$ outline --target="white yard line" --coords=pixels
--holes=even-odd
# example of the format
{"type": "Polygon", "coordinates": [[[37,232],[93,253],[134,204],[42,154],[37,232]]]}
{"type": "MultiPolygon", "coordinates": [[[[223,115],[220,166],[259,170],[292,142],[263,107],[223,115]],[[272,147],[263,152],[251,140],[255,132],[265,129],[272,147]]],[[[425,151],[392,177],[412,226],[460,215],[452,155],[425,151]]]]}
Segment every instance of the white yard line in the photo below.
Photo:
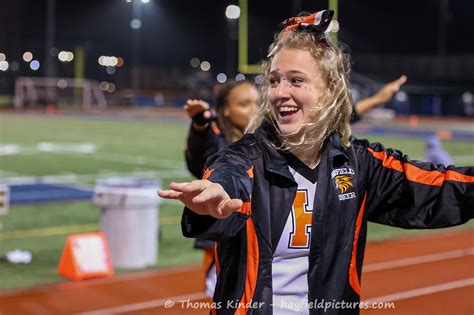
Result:
{"type": "Polygon", "coordinates": [[[403,291],[392,294],[381,296],[365,300],[362,302],[368,303],[391,302],[422,296],[450,290],[466,287],[474,285],[474,277],[445,283],[415,289],[406,291],[403,291]]]}
{"type": "Polygon", "coordinates": [[[454,250],[421,256],[412,257],[401,259],[369,264],[363,266],[363,271],[364,273],[384,270],[415,265],[419,264],[439,261],[467,256],[474,255],[474,247],[470,247],[472,248],[454,250]]]}
{"type": "Polygon", "coordinates": [[[185,165],[183,161],[166,160],[162,159],[152,158],[142,156],[138,156],[118,154],[97,153],[86,157],[92,159],[99,160],[129,164],[135,165],[148,166],[159,167],[159,166],[168,168],[177,169],[184,169],[185,165]]]}
{"type": "Polygon", "coordinates": [[[2,177],[12,177],[20,175],[17,173],[4,170],[1,170],[0,168],[0,181],[2,177]]]}
{"type": "MultiPolygon", "coordinates": [[[[196,293],[185,295],[175,296],[136,303],[123,305],[117,307],[105,308],[88,312],[78,313],[78,315],[94,315],[117,314],[136,311],[153,308],[162,307],[170,308],[175,306],[186,305],[186,302],[192,302],[206,298],[205,293],[196,293]]],[[[368,304],[384,302],[391,302],[428,295],[432,294],[474,285],[474,278],[468,278],[455,281],[443,283],[431,286],[424,287],[411,290],[403,291],[392,294],[386,295],[364,300],[360,303],[368,303],[368,304]]]]}
{"type": "Polygon", "coordinates": [[[181,170],[175,169],[170,170],[148,171],[122,172],[103,172],[91,174],[78,174],[70,173],[58,175],[49,175],[33,177],[34,176],[20,176],[0,178],[2,183],[16,184],[25,183],[35,183],[39,182],[48,183],[84,183],[94,181],[99,178],[118,177],[136,177],[156,179],[178,178],[189,177],[190,175],[186,170],[182,169],[181,170]]]}
{"type": "MultiPolygon", "coordinates": [[[[384,270],[426,263],[468,256],[474,254],[474,248],[467,248],[433,254],[377,263],[367,265],[363,269],[364,272],[368,272],[384,270]]],[[[164,306],[169,308],[170,305],[175,305],[181,301],[192,302],[202,299],[206,297],[203,293],[196,293],[194,294],[175,296],[120,306],[81,313],[78,315],[84,315],[117,314],[164,306]]],[[[363,301],[368,303],[387,302],[395,301],[449,290],[474,285],[474,278],[460,280],[411,290],[409,290],[387,295],[373,298],[363,301]]]]}

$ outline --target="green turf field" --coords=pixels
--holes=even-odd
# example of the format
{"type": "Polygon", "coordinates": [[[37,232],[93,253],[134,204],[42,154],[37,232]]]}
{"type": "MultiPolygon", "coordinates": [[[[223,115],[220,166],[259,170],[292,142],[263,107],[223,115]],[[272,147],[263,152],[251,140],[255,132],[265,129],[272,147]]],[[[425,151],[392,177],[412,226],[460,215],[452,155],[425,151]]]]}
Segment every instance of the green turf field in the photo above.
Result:
{"type": "MultiPolygon", "coordinates": [[[[126,121],[100,118],[90,119],[55,116],[26,116],[0,114],[0,183],[7,179],[30,176],[47,176],[51,180],[92,186],[97,178],[115,175],[149,177],[159,176],[166,187],[171,180],[186,180],[190,178],[185,168],[183,151],[187,129],[187,124],[155,121],[126,121]]],[[[12,265],[0,261],[0,290],[63,281],[55,272],[67,234],[97,230],[101,210],[90,202],[71,202],[32,206],[23,206],[11,208],[8,214],[0,217],[0,255],[15,248],[30,250],[33,254],[33,262],[28,265],[12,265]]],[[[175,203],[166,202],[160,206],[161,239],[159,245],[159,267],[200,262],[202,253],[192,248],[193,241],[182,237],[179,225],[181,206],[175,203]]],[[[394,146],[416,159],[422,159],[424,152],[424,139],[411,139],[367,136],[372,141],[381,141],[386,147],[394,146]]],[[[447,150],[459,165],[474,164],[474,143],[452,141],[444,144],[447,150]]],[[[369,239],[376,240],[419,232],[385,227],[373,224],[369,229],[369,239]]],[[[463,227],[474,227],[472,223],[463,227]]]]}

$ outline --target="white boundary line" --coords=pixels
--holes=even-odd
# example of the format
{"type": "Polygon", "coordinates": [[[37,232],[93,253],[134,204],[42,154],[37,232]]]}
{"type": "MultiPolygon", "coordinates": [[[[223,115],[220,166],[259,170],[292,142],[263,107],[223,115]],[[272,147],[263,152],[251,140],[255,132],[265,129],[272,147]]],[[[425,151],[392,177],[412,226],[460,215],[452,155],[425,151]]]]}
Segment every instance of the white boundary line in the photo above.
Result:
{"type": "Polygon", "coordinates": [[[408,266],[420,264],[424,263],[433,262],[450,259],[474,255],[474,247],[443,252],[433,254],[413,257],[396,260],[386,261],[387,262],[374,263],[363,266],[363,272],[369,272],[378,271],[408,266]]]}
{"type": "Polygon", "coordinates": [[[444,283],[412,290],[404,291],[396,293],[378,297],[373,298],[363,301],[362,303],[392,302],[421,296],[428,295],[436,293],[450,290],[474,285],[474,277],[445,283],[444,283]]]}
{"type": "MultiPolygon", "coordinates": [[[[110,308],[106,308],[88,312],[76,313],[78,315],[96,315],[117,314],[164,306],[168,308],[174,307],[178,303],[182,301],[191,302],[208,297],[203,293],[195,293],[197,294],[182,295],[136,303],[110,308]]],[[[361,304],[366,303],[370,304],[374,303],[391,302],[418,297],[465,287],[472,286],[474,285],[474,277],[460,280],[410,290],[373,298],[362,301],[361,304]]]]}
{"type": "Polygon", "coordinates": [[[152,170],[146,171],[124,172],[102,172],[90,174],[82,174],[68,173],[56,175],[48,175],[33,177],[35,176],[21,176],[0,178],[3,183],[13,184],[34,183],[42,182],[43,183],[78,183],[90,181],[94,181],[100,178],[117,177],[132,177],[157,178],[162,179],[179,177],[180,178],[192,176],[184,169],[179,170],[175,169],[169,170],[152,170]]]}
{"type": "Polygon", "coordinates": [[[94,311],[89,312],[77,313],[75,314],[82,315],[94,315],[117,314],[135,311],[152,308],[160,307],[164,306],[167,308],[175,307],[177,303],[180,303],[180,301],[190,302],[206,298],[208,297],[203,293],[197,293],[195,294],[183,295],[160,299],[126,305],[117,307],[101,309],[94,311]]]}
{"type": "MultiPolygon", "coordinates": [[[[474,248],[462,249],[421,256],[389,261],[380,263],[370,264],[363,268],[364,272],[368,272],[384,270],[426,263],[468,256],[474,254],[474,248]]],[[[173,305],[183,300],[191,302],[202,299],[207,297],[204,293],[197,293],[193,294],[176,296],[120,306],[81,313],[77,315],[93,315],[116,314],[164,306],[169,308],[169,305],[173,305]]],[[[469,286],[474,285],[474,278],[470,278],[422,288],[400,292],[384,296],[369,299],[362,302],[372,303],[395,301],[449,290],[469,286]]]]}

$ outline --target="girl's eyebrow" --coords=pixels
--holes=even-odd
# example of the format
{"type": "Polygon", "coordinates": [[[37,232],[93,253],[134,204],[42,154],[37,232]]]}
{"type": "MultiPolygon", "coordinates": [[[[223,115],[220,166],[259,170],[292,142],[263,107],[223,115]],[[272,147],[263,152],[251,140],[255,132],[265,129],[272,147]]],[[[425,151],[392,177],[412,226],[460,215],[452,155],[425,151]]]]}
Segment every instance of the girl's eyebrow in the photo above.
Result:
{"type": "Polygon", "coordinates": [[[304,72],[297,70],[288,70],[290,71],[280,73],[279,69],[275,69],[270,72],[270,74],[276,74],[281,75],[294,74],[292,75],[297,74],[306,76],[308,75],[304,72]]]}

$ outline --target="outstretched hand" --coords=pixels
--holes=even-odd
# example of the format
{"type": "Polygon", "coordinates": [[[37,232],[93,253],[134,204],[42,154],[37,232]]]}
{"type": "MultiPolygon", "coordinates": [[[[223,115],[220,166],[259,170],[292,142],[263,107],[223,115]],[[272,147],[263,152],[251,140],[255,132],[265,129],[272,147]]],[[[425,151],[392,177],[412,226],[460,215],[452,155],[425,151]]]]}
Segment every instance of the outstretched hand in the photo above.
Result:
{"type": "Polygon", "coordinates": [[[205,119],[210,119],[212,114],[208,103],[204,101],[196,99],[188,99],[186,103],[183,108],[187,113],[190,118],[194,117],[198,114],[203,113],[205,119]]]}
{"type": "Polygon", "coordinates": [[[241,199],[231,199],[220,184],[214,183],[207,180],[195,180],[191,182],[176,183],[172,182],[169,190],[162,190],[158,191],[158,195],[163,198],[180,200],[183,204],[194,212],[200,215],[209,215],[219,219],[225,218],[229,216],[235,211],[239,210],[243,203],[241,199]]]}
{"type": "Polygon", "coordinates": [[[407,81],[407,76],[403,75],[401,77],[394,81],[390,82],[385,85],[376,93],[376,97],[377,97],[380,103],[385,103],[391,100],[394,94],[399,91],[400,87],[407,81]]]}

